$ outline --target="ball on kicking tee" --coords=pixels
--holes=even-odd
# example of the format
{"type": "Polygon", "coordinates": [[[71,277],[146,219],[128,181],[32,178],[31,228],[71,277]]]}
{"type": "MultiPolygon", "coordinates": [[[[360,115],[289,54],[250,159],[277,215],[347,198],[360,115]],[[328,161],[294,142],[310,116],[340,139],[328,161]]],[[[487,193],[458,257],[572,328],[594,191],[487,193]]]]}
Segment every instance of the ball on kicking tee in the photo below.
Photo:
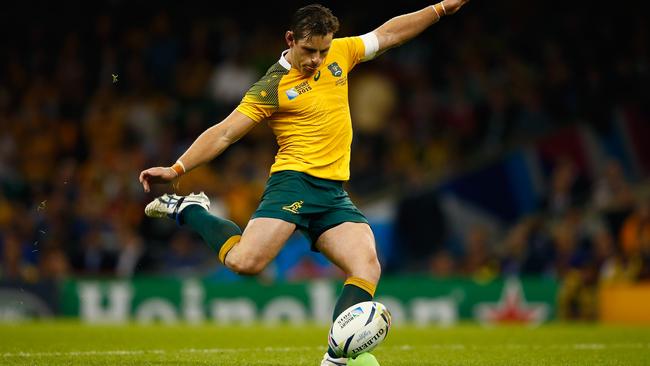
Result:
{"type": "Polygon", "coordinates": [[[383,342],[387,335],[391,324],[391,317],[390,313],[384,305],[380,303],[372,301],[368,301],[353,305],[341,313],[334,321],[330,329],[328,340],[330,346],[339,357],[355,358],[357,356],[370,351],[383,342]]]}
{"type": "Polygon", "coordinates": [[[354,358],[350,358],[348,361],[347,365],[350,366],[380,366],[374,355],[373,355],[369,353],[363,353],[354,358]]]}

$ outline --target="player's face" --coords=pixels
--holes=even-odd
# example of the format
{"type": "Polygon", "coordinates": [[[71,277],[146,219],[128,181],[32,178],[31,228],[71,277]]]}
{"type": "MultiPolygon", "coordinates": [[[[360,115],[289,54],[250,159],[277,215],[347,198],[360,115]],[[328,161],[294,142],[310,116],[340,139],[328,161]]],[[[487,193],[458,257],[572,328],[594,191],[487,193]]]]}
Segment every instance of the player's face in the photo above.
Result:
{"type": "Polygon", "coordinates": [[[333,39],[333,34],[329,34],[324,36],[319,36],[315,35],[308,38],[298,40],[294,39],[292,32],[287,32],[286,39],[290,48],[288,60],[300,73],[306,76],[310,76],[314,74],[322,64],[328,53],[333,39]]]}

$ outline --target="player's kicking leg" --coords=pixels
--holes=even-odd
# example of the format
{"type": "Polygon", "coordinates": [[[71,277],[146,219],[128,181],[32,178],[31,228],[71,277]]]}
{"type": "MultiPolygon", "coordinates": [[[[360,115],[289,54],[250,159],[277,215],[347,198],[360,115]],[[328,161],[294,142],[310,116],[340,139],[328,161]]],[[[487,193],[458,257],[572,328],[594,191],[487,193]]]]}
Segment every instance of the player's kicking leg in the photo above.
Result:
{"type": "Polygon", "coordinates": [[[207,244],[218,254],[219,260],[236,273],[244,275],[253,275],[261,272],[278,253],[288,239],[295,230],[296,225],[279,219],[262,217],[250,220],[244,232],[233,222],[215,216],[209,213],[209,199],[204,193],[192,194],[184,196],[166,194],[157,198],[147,205],[145,209],[145,214],[150,217],[167,217],[175,220],[181,225],[190,228],[199,233],[207,244]]]}

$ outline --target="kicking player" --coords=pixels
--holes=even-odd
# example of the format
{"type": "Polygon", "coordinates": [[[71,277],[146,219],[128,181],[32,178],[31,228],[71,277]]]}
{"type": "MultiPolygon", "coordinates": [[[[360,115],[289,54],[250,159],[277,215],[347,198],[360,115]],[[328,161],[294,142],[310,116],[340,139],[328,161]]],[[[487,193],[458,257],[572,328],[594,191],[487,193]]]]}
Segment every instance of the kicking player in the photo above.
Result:
{"type": "MultiPolygon", "coordinates": [[[[209,200],[203,193],[184,196],[166,194],[152,201],[144,210],[148,217],[169,217],[199,233],[208,245],[218,253],[218,259],[237,274],[256,275],[273,260],[295,230],[300,230],[309,238],[313,250],[320,252],[345,273],[347,278],[334,310],[334,318],[351,305],[373,299],[381,270],[377,256],[373,234],[364,216],[351,201],[342,186],[349,178],[350,153],[352,138],[352,126],[348,101],[348,75],[355,66],[411,39],[445,16],[457,12],[468,0],[445,0],[415,12],[395,17],[371,32],[357,37],[333,38],[339,27],[339,21],[328,8],[315,4],[298,9],[285,36],[288,49],[282,52],[279,59],[245,95],[237,108],[221,122],[204,131],[171,167],[154,167],[142,171],[139,179],[147,193],[151,184],[169,182],[220,155],[227,147],[241,138],[258,123],[266,121],[276,137],[279,148],[260,205],[243,231],[231,221],[211,215],[208,211],[209,200]]],[[[347,361],[329,349],[322,359],[322,366],[346,365],[347,361]]]]}

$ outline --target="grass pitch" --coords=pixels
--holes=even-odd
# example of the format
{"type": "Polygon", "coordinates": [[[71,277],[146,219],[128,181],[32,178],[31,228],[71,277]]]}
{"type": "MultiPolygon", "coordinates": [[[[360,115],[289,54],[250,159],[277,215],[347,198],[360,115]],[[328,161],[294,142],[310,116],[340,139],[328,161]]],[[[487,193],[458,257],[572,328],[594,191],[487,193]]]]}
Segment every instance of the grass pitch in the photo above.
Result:
{"type": "MultiPolygon", "coordinates": [[[[0,365],[228,365],[243,366],[266,365],[318,366],[325,349],[327,329],[316,326],[294,327],[228,327],[212,325],[190,326],[89,326],[71,322],[52,322],[9,325],[0,325],[0,365]]],[[[548,325],[537,328],[513,327],[484,328],[474,325],[463,325],[446,329],[430,328],[394,327],[385,342],[373,352],[382,366],[447,365],[650,365],[650,327],[612,327],[589,325],[548,325]]]]}

